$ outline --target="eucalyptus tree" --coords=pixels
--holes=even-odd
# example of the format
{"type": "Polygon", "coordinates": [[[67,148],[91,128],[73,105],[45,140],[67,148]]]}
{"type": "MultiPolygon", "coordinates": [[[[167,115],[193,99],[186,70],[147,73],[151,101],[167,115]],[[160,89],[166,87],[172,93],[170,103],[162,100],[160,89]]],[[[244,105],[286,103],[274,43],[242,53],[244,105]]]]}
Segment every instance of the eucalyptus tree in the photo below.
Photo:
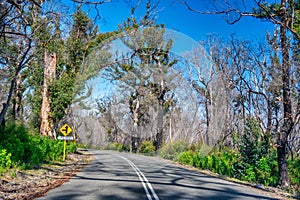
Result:
{"type": "Polygon", "coordinates": [[[187,55],[189,74],[189,81],[198,97],[198,102],[203,114],[203,121],[206,123],[202,123],[204,128],[204,138],[203,142],[210,146],[216,145],[218,142],[223,141],[222,137],[226,138],[228,133],[232,132],[229,127],[228,124],[231,114],[229,100],[232,89],[230,89],[230,80],[234,79],[235,70],[231,67],[232,61],[228,55],[231,51],[224,51],[224,47],[229,48],[228,44],[225,42],[221,42],[217,36],[212,35],[208,37],[207,41],[199,42],[199,47],[188,53],[187,55]]]}
{"type": "Polygon", "coordinates": [[[289,38],[292,35],[297,41],[299,38],[299,0],[280,0],[280,2],[272,1],[269,2],[264,0],[254,0],[251,5],[255,5],[255,7],[249,8],[250,4],[246,4],[246,2],[242,1],[231,2],[226,0],[219,0],[217,6],[211,7],[210,11],[202,11],[191,7],[187,0],[185,3],[186,7],[194,12],[202,14],[215,14],[224,15],[226,20],[230,24],[237,23],[241,18],[249,16],[268,21],[279,27],[279,32],[277,36],[278,48],[280,49],[280,53],[278,62],[279,66],[279,70],[277,75],[281,78],[280,83],[280,95],[278,101],[281,117],[279,127],[277,143],[277,148],[278,160],[280,183],[282,187],[288,187],[290,184],[287,162],[287,158],[288,152],[287,153],[288,137],[292,132],[298,119],[298,109],[293,106],[292,97],[292,76],[291,72],[292,68],[291,51],[292,44],[289,38]]]}
{"type": "Polygon", "coordinates": [[[177,61],[170,59],[170,50],[172,46],[172,40],[165,39],[165,28],[161,25],[155,25],[149,13],[151,9],[150,1],[147,4],[147,13],[141,22],[137,22],[134,18],[128,20],[121,29],[120,41],[125,45],[125,52],[120,52],[122,53],[115,65],[114,65],[106,69],[106,76],[118,83],[119,87],[124,89],[129,93],[128,106],[132,117],[134,137],[140,137],[138,132],[138,127],[141,127],[149,118],[149,107],[155,108],[157,114],[155,127],[156,129],[154,136],[149,136],[155,139],[157,149],[161,148],[163,141],[164,116],[171,100],[166,98],[170,92],[170,83],[173,76],[171,72],[171,68],[177,61]]]}
{"type": "Polygon", "coordinates": [[[20,96],[20,87],[23,70],[28,66],[28,62],[34,57],[33,50],[35,43],[34,37],[44,23],[50,23],[50,20],[42,23],[41,26],[32,26],[36,17],[34,13],[42,14],[41,9],[44,2],[40,1],[1,1],[1,9],[0,38],[1,52],[0,50],[1,70],[2,72],[7,73],[5,78],[2,80],[7,83],[8,87],[7,91],[3,91],[5,96],[7,97],[0,116],[0,122],[2,123],[9,107],[11,103],[15,88],[17,89],[15,94],[16,100],[15,104],[16,108],[15,110],[19,110],[20,99],[16,99],[20,96]]]}
{"type": "Polygon", "coordinates": [[[50,89],[50,93],[52,116],[54,123],[59,122],[66,114],[69,107],[76,93],[74,90],[76,80],[80,74],[84,65],[84,61],[87,56],[89,48],[91,48],[91,41],[93,41],[98,33],[98,30],[86,13],[81,10],[79,7],[76,12],[72,15],[73,21],[71,28],[69,31],[69,36],[63,44],[66,45],[60,50],[59,59],[62,60],[58,64],[57,75],[51,88],[50,89]]]}

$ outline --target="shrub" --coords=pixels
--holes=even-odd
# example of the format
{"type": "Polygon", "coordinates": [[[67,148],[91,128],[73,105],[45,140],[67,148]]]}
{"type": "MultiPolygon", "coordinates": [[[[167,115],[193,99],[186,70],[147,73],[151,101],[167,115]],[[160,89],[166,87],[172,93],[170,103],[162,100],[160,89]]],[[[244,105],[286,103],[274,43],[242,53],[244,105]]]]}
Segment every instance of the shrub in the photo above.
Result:
{"type": "Polygon", "coordinates": [[[212,169],[213,161],[212,156],[208,155],[206,156],[202,159],[202,165],[203,169],[207,169],[211,170],[212,169]]]}
{"type": "Polygon", "coordinates": [[[108,150],[122,151],[123,147],[123,144],[121,143],[116,142],[112,143],[109,143],[106,148],[108,150]]]}
{"type": "Polygon", "coordinates": [[[278,184],[277,179],[278,181],[277,175],[272,175],[271,164],[270,166],[269,160],[265,157],[264,157],[260,159],[257,165],[257,180],[258,182],[263,184],[267,186],[269,185],[273,185],[273,186],[278,184]]]}
{"type": "Polygon", "coordinates": [[[223,171],[219,173],[226,175],[230,177],[232,177],[232,173],[234,164],[239,158],[239,154],[236,152],[232,150],[227,151],[223,152],[222,157],[221,165],[223,166],[223,171]]]}
{"type": "Polygon", "coordinates": [[[5,131],[0,134],[0,146],[4,149],[6,149],[8,153],[11,153],[11,158],[12,162],[17,163],[26,163],[30,162],[30,158],[32,155],[32,153],[30,145],[30,138],[28,134],[28,132],[24,126],[15,124],[8,124],[6,127],[5,131]]]}
{"type": "Polygon", "coordinates": [[[276,150],[271,148],[270,143],[270,139],[268,135],[262,136],[258,121],[253,118],[248,118],[246,124],[244,133],[241,137],[239,146],[240,150],[240,163],[235,161],[233,168],[233,176],[240,179],[251,182],[261,183],[265,185],[274,185],[278,184],[278,168],[276,162],[277,159],[276,150]]]}
{"type": "MultiPolygon", "coordinates": [[[[53,140],[47,137],[42,137],[38,135],[30,135],[27,129],[23,125],[13,124],[8,124],[5,130],[0,135],[0,149],[2,149],[1,154],[3,160],[4,154],[3,149],[5,149],[7,154],[6,159],[9,154],[9,160],[11,160],[11,164],[7,164],[6,167],[10,167],[8,165],[22,166],[25,168],[30,168],[33,166],[42,164],[43,162],[47,162],[61,159],[63,154],[63,141],[53,140]]],[[[76,145],[73,143],[69,143],[67,146],[67,152],[76,152],[76,145]]]]}
{"type": "Polygon", "coordinates": [[[279,181],[278,176],[278,167],[276,158],[277,158],[275,149],[270,149],[270,151],[268,155],[266,155],[258,160],[254,163],[251,164],[246,162],[240,161],[240,158],[238,158],[233,162],[232,169],[232,177],[242,180],[255,183],[259,183],[263,184],[267,186],[274,186],[278,185],[279,181]]]}
{"type": "Polygon", "coordinates": [[[193,153],[190,152],[192,151],[184,151],[186,152],[181,152],[176,159],[176,161],[177,161],[182,164],[193,165],[193,153]]]}
{"type": "Polygon", "coordinates": [[[148,155],[154,155],[155,153],[155,151],[156,149],[154,144],[153,141],[143,141],[140,146],[139,149],[140,152],[148,155]]]}
{"type": "Polygon", "coordinates": [[[294,160],[288,160],[288,165],[290,176],[291,185],[296,185],[300,186],[300,158],[298,158],[294,160]]]}
{"type": "Polygon", "coordinates": [[[242,177],[242,180],[250,182],[256,182],[256,174],[254,166],[250,165],[249,164],[247,170],[246,168],[246,173],[244,177],[242,177]]]}
{"type": "Polygon", "coordinates": [[[264,138],[260,135],[262,135],[258,121],[252,118],[248,118],[250,119],[247,119],[244,134],[241,138],[240,148],[240,152],[242,156],[242,161],[247,163],[251,165],[255,165],[260,159],[269,153],[270,146],[269,142],[264,141],[268,139],[268,137],[264,138]]]}
{"type": "Polygon", "coordinates": [[[67,153],[72,153],[76,152],[77,148],[77,145],[73,142],[67,142],[67,150],[66,148],[67,153]]]}
{"type": "Polygon", "coordinates": [[[192,155],[193,166],[195,167],[202,168],[202,162],[201,161],[203,158],[200,153],[201,152],[197,152],[192,155]]]}
{"type": "Polygon", "coordinates": [[[35,145],[37,149],[35,149],[36,153],[36,155],[40,154],[40,155],[44,161],[53,161],[59,159],[61,159],[63,154],[63,141],[57,140],[52,140],[47,137],[43,136],[44,137],[39,137],[35,138],[35,145]]]}
{"type": "Polygon", "coordinates": [[[184,141],[175,141],[175,142],[168,144],[162,147],[162,148],[159,153],[159,156],[166,159],[173,160],[177,157],[180,153],[188,150],[188,143],[184,141]]]}
{"type": "Polygon", "coordinates": [[[7,153],[6,149],[1,149],[0,152],[0,173],[2,170],[3,172],[5,168],[10,168],[12,165],[11,157],[11,153],[7,153]]]}

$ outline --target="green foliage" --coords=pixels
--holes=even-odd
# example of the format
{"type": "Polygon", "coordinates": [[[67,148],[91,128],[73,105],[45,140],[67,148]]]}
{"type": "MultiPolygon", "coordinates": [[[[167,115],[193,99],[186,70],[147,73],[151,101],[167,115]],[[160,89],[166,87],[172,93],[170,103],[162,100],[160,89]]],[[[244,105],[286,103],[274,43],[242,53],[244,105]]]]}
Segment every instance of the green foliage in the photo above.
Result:
{"type": "MultiPolygon", "coordinates": [[[[208,153],[202,145],[191,145],[187,149],[187,143],[180,141],[164,146],[161,150],[159,155],[164,158],[175,160],[183,164],[192,165],[199,168],[209,170],[213,172],[246,181],[256,183],[260,183],[266,185],[276,186],[279,182],[278,175],[277,154],[276,149],[272,149],[270,146],[268,137],[263,137],[258,122],[253,119],[248,119],[245,130],[245,134],[236,139],[236,140],[240,147],[240,151],[225,148],[221,151],[211,151],[208,153]]],[[[289,163],[289,168],[295,170],[291,170],[291,179],[293,184],[298,184],[299,176],[299,160],[289,163]]]]}
{"type": "Polygon", "coordinates": [[[194,166],[203,169],[207,169],[219,174],[225,175],[231,177],[233,172],[233,166],[239,157],[239,156],[235,151],[231,150],[223,150],[225,151],[212,153],[211,155],[202,156],[200,151],[194,154],[192,158],[194,166]]]}
{"type": "Polygon", "coordinates": [[[266,139],[262,137],[263,134],[260,129],[258,121],[254,119],[251,118],[247,120],[244,135],[242,135],[241,139],[240,148],[240,152],[242,157],[242,161],[251,165],[256,163],[259,160],[265,155],[268,154],[270,147],[269,143],[264,140],[266,139]]]}
{"type": "Polygon", "coordinates": [[[241,155],[238,162],[235,162],[233,168],[233,176],[242,180],[259,183],[266,185],[274,185],[278,184],[278,172],[276,150],[271,148],[268,136],[262,137],[263,134],[260,129],[258,121],[252,118],[248,118],[246,123],[245,132],[241,137],[239,146],[241,155]]]}
{"type": "Polygon", "coordinates": [[[183,151],[185,152],[181,152],[176,158],[175,161],[176,161],[182,164],[193,165],[193,153],[189,151],[183,151]]]}
{"type": "Polygon", "coordinates": [[[171,160],[174,160],[180,153],[188,150],[188,143],[185,141],[180,140],[163,146],[160,151],[159,154],[160,157],[171,160]]]}
{"type": "Polygon", "coordinates": [[[300,158],[298,158],[294,160],[288,160],[288,165],[290,177],[291,185],[296,185],[300,186],[300,158]]]}
{"type": "Polygon", "coordinates": [[[6,126],[6,128],[4,132],[0,134],[0,149],[6,149],[8,153],[11,153],[11,160],[15,163],[23,163],[21,162],[28,163],[31,155],[31,153],[30,138],[27,131],[24,126],[19,125],[11,124],[6,126]]]}
{"type": "Polygon", "coordinates": [[[60,141],[52,140],[47,137],[36,137],[33,143],[36,145],[36,148],[34,148],[35,153],[34,154],[33,161],[36,161],[34,162],[39,163],[43,161],[52,161],[60,159],[63,154],[63,141],[60,141]]]}
{"type": "Polygon", "coordinates": [[[32,125],[37,129],[40,125],[40,119],[39,121],[42,100],[41,93],[41,89],[43,84],[44,62],[44,55],[45,51],[51,53],[56,53],[57,55],[56,76],[49,89],[50,91],[50,103],[51,111],[50,115],[52,119],[51,123],[55,125],[65,114],[65,112],[71,103],[74,95],[78,94],[83,87],[85,81],[99,73],[99,69],[95,70],[94,67],[91,71],[87,65],[83,72],[83,59],[87,56],[90,42],[92,40],[95,47],[100,41],[96,45],[94,40],[97,33],[97,29],[89,18],[87,14],[79,8],[73,15],[73,21],[72,26],[69,32],[69,35],[65,40],[62,35],[60,20],[55,21],[55,23],[44,23],[45,19],[40,17],[36,22],[44,22],[42,24],[34,23],[32,24],[32,28],[40,27],[37,31],[34,39],[37,41],[36,47],[34,50],[34,58],[30,62],[28,70],[25,71],[28,79],[27,83],[31,90],[27,95],[32,112],[31,117],[32,125]],[[75,87],[80,89],[75,91],[75,87]],[[77,81],[75,85],[75,80],[77,81]]]}
{"type": "Polygon", "coordinates": [[[68,56],[66,64],[73,70],[73,73],[77,74],[80,70],[81,65],[83,60],[87,53],[87,47],[86,49],[87,44],[91,38],[90,37],[93,31],[93,25],[91,21],[88,17],[87,14],[80,9],[78,9],[73,15],[73,22],[72,27],[70,31],[70,35],[67,40],[66,45],[68,53],[68,56]]]}
{"type": "Polygon", "coordinates": [[[130,147],[127,145],[123,145],[122,143],[114,142],[113,143],[109,143],[106,147],[105,149],[109,150],[122,151],[126,151],[126,152],[130,150],[130,147]]]}
{"type": "Polygon", "coordinates": [[[251,164],[241,160],[244,159],[240,156],[233,164],[232,175],[232,177],[242,180],[250,182],[263,184],[267,186],[269,185],[274,186],[275,186],[279,183],[278,174],[277,153],[275,149],[270,149],[269,153],[263,156],[258,160],[251,164]]]}
{"type": "Polygon", "coordinates": [[[203,165],[202,161],[202,157],[203,157],[200,152],[195,152],[194,154],[193,152],[192,158],[193,162],[193,166],[197,167],[198,168],[204,168],[203,165]]]}
{"type": "Polygon", "coordinates": [[[140,146],[139,148],[139,152],[142,153],[149,155],[154,155],[155,153],[156,148],[153,142],[154,141],[143,141],[140,146]]]}
{"type": "Polygon", "coordinates": [[[72,153],[76,152],[77,148],[77,146],[74,142],[70,141],[71,142],[67,142],[66,154],[67,153],[72,153]]]}
{"type": "Polygon", "coordinates": [[[251,164],[246,170],[245,176],[241,178],[243,179],[241,180],[243,180],[251,182],[256,182],[256,171],[254,167],[255,166],[251,166],[251,164]]]}
{"type": "MultiPolygon", "coordinates": [[[[250,160],[246,163],[245,159],[241,153],[235,150],[225,148],[221,151],[211,151],[208,155],[206,151],[202,151],[202,146],[197,149],[196,145],[190,145],[189,150],[187,150],[187,145],[183,145],[182,146],[183,142],[178,142],[171,145],[164,146],[161,151],[159,155],[164,158],[170,158],[180,163],[212,171],[212,172],[246,181],[255,183],[259,183],[263,184],[267,186],[276,186],[279,182],[278,177],[278,173],[277,158],[276,149],[269,149],[269,154],[261,154],[259,159],[255,160],[250,160]]],[[[298,161],[290,162],[288,167],[295,169],[291,172],[292,182],[294,184],[298,184],[299,170],[299,159],[298,161]]],[[[251,155],[251,158],[255,158],[255,156],[251,155]]]]}
{"type": "MultiPolygon", "coordinates": [[[[41,137],[38,135],[31,135],[25,127],[21,125],[15,124],[8,124],[4,132],[1,132],[0,137],[0,167],[4,167],[8,168],[14,166],[25,166],[22,168],[30,168],[33,166],[39,165],[43,163],[62,159],[63,153],[63,141],[53,140],[47,137],[41,137]]],[[[76,151],[76,145],[73,143],[67,143],[67,153],[72,153],[76,151]]]]}
{"type": "Polygon", "coordinates": [[[268,162],[268,159],[265,157],[264,157],[260,159],[257,164],[257,171],[256,169],[257,180],[259,183],[263,183],[265,185],[269,185],[269,183],[272,182],[268,179],[271,178],[271,168],[268,162]]]}
{"type": "Polygon", "coordinates": [[[74,78],[73,76],[66,73],[65,72],[61,78],[54,81],[50,88],[50,92],[51,96],[50,95],[51,118],[55,121],[59,121],[65,114],[65,110],[68,108],[72,101],[73,97],[74,78]]]}
{"type": "Polygon", "coordinates": [[[228,150],[221,152],[217,152],[213,155],[212,156],[212,171],[219,174],[225,175],[231,177],[232,175],[233,163],[239,158],[238,154],[234,151],[230,150],[228,150]]]}
{"type": "Polygon", "coordinates": [[[0,149],[0,172],[5,171],[6,168],[10,168],[12,165],[11,157],[11,153],[7,153],[6,149],[0,149]]]}

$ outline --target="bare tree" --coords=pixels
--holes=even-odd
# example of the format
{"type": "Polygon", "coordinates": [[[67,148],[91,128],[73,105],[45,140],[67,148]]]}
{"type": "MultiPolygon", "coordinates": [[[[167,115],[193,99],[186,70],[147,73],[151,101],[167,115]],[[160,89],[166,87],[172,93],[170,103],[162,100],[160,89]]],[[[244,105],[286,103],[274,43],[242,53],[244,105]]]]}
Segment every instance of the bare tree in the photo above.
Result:
{"type": "Polygon", "coordinates": [[[293,14],[295,9],[293,1],[287,0],[282,0],[276,5],[260,0],[254,0],[254,3],[258,6],[255,8],[246,8],[246,5],[244,1],[231,2],[226,0],[221,0],[216,2],[215,7],[207,11],[202,11],[192,8],[186,0],[185,3],[186,7],[194,12],[202,14],[216,14],[225,15],[228,23],[233,24],[239,21],[243,16],[249,16],[267,20],[279,26],[279,35],[281,54],[281,73],[282,82],[281,89],[282,89],[281,100],[282,107],[281,108],[283,115],[282,117],[283,121],[280,125],[280,130],[278,133],[277,147],[279,171],[280,183],[282,187],[288,187],[290,183],[287,164],[287,140],[292,131],[297,120],[293,110],[291,98],[291,71],[290,48],[291,46],[288,37],[288,32],[292,33],[296,38],[300,38],[297,32],[294,28],[294,23],[293,23],[295,15],[293,14]]]}
{"type": "Polygon", "coordinates": [[[19,75],[22,69],[26,66],[29,61],[33,56],[31,53],[33,48],[34,44],[33,36],[39,27],[35,29],[29,29],[32,16],[27,14],[26,10],[34,9],[40,9],[42,4],[34,1],[28,2],[30,1],[19,2],[9,1],[5,1],[1,3],[1,13],[0,20],[1,18],[0,37],[0,43],[2,48],[0,56],[1,65],[1,69],[9,69],[14,73],[11,73],[9,78],[10,82],[9,90],[4,92],[7,94],[6,103],[2,110],[0,117],[0,124],[3,120],[10,105],[16,83],[19,75]]]}

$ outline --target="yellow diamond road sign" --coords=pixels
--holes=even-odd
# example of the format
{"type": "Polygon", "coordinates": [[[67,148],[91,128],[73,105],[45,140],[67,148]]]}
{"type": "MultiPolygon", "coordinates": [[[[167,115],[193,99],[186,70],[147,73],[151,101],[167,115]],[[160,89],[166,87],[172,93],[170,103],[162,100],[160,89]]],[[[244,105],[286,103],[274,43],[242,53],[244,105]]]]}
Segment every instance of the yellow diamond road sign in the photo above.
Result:
{"type": "Polygon", "coordinates": [[[72,131],[72,129],[68,124],[64,124],[60,129],[60,132],[65,136],[69,135],[72,131]]]}

